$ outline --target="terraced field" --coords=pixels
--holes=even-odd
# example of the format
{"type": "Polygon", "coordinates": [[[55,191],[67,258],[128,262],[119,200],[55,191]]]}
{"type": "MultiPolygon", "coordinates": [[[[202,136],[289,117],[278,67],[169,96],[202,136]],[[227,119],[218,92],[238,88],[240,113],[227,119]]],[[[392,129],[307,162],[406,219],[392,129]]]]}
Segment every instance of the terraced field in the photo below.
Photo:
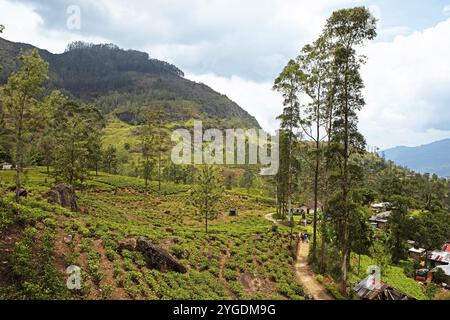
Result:
{"type": "MultiPolygon", "coordinates": [[[[189,203],[189,186],[164,183],[161,192],[148,194],[143,193],[143,181],[136,178],[106,175],[93,176],[77,194],[80,212],[72,212],[47,202],[45,195],[52,183],[41,168],[32,168],[26,172],[25,187],[30,194],[18,205],[12,202],[13,195],[5,191],[12,177],[12,172],[1,172],[2,197],[0,201],[0,259],[3,263],[0,272],[0,298],[140,299],[219,299],[244,298],[303,299],[303,292],[294,275],[294,252],[289,246],[290,228],[280,225],[275,233],[272,229],[272,223],[264,219],[264,215],[274,210],[272,200],[241,191],[228,190],[220,204],[221,214],[217,220],[211,222],[207,236],[202,223],[194,218],[194,209],[189,203]],[[144,237],[168,251],[189,269],[187,273],[165,272],[147,268],[140,252],[123,250],[120,254],[117,249],[119,243],[129,238],[144,237]],[[82,271],[82,290],[69,291],[65,285],[66,279],[65,270],[70,265],[80,266],[82,271]],[[238,208],[238,217],[227,216],[230,208],[238,208]]],[[[296,225],[294,232],[304,230],[296,225]]]]}

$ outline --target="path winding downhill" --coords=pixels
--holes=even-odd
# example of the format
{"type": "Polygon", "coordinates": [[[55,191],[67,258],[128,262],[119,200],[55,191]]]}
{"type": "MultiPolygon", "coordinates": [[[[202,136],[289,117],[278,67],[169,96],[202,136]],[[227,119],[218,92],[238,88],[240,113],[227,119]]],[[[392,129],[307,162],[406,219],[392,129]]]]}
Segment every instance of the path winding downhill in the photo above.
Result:
{"type": "MultiPolygon", "coordinates": [[[[297,246],[296,260],[295,267],[295,273],[296,277],[303,287],[306,295],[310,295],[314,300],[334,300],[334,299],[323,286],[320,282],[317,281],[311,269],[308,264],[309,247],[309,243],[305,243],[299,242],[297,246]]],[[[268,220],[278,225],[278,222],[273,218],[273,214],[268,214],[263,217],[268,220]]]]}

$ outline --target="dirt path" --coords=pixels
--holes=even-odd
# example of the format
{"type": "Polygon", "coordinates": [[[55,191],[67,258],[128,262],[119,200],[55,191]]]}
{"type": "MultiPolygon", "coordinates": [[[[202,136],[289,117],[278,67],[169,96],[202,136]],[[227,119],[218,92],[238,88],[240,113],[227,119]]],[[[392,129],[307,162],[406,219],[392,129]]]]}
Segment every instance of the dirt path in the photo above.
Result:
{"type": "MultiPolygon", "coordinates": [[[[327,291],[322,284],[317,281],[314,274],[308,264],[309,243],[305,243],[299,242],[297,246],[296,260],[295,265],[295,275],[297,279],[302,285],[304,289],[306,295],[310,296],[315,300],[335,300],[327,291]]],[[[266,214],[264,218],[278,225],[278,222],[273,218],[273,214],[266,214]]]]}
{"type": "Polygon", "coordinates": [[[269,213],[268,215],[267,213],[264,217],[265,219],[270,221],[276,224],[278,224],[278,223],[273,217],[273,213],[269,213]]]}
{"type": "Polygon", "coordinates": [[[316,280],[315,275],[312,271],[308,264],[309,243],[303,243],[299,242],[297,248],[296,260],[295,267],[295,274],[298,281],[302,284],[306,294],[311,296],[315,300],[334,300],[334,299],[323,286],[323,285],[316,280]]]}

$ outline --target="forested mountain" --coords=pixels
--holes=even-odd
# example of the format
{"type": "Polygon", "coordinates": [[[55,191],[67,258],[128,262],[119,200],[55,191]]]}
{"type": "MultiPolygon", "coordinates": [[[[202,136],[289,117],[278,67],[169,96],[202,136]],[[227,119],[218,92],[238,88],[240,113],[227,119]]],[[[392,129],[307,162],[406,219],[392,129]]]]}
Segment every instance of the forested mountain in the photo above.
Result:
{"type": "Polygon", "coordinates": [[[443,140],[416,147],[410,147],[400,146],[383,151],[386,158],[393,161],[399,165],[405,166],[415,171],[426,173],[434,173],[443,177],[450,177],[450,139],[443,140]]]}
{"type": "MultiPolygon", "coordinates": [[[[194,82],[184,78],[184,73],[175,66],[163,61],[149,58],[147,53],[131,50],[123,50],[113,44],[104,44],[96,45],[80,42],[76,42],[69,45],[63,54],[53,54],[45,50],[39,50],[40,56],[49,63],[49,89],[60,89],[65,93],[84,102],[95,103],[104,114],[120,108],[120,113],[126,113],[121,119],[134,121],[139,118],[135,116],[130,117],[127,113],[147,108],[153,111],[157,109],[165,109],[170,120],[187,120],[191,118],[207,117],[224,121],[232,121],[234,125],[246,127],[259,127],[256,119],[224,95],[216,92],[204,84],[194,82]]],[[[0,71],[0,84],[4,84],[9,74],[18,68],[19,64],[18,58],[21,51],[29,51],[34,47],[27,44],[11,42],[0,38],[0,60],[2,67],[0,71]]]]}

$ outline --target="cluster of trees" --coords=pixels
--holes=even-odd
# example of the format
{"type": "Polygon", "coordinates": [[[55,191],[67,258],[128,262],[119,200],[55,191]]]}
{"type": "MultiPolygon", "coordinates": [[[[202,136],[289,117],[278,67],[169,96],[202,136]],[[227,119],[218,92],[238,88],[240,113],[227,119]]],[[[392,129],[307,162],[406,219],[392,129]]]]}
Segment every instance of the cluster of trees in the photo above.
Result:
{"type": "MultiPolygon", "coordinates": [[[[18,70],[10,73],[0,93],[0,160],[11,162],[16,166],[16,188],[19,195],[21,183],[20,178],[25,165],[43,165],[47,167],[48,174],[54,177],[57,182],[67,182],[71,184],[83,184],[91,172],[101,170],[113,174],[119,173],[121,162],[128,160],[128,156],[118,152],[115,146],[102,143],[102,130],[105,125],[103,114],[95,105],[82,103],[74,100],[58,90],[49,91],[47,84],[52,66],[42,59],[38,50],[34,49],[30,53],[19,56],[20,66],[18,70]]],[[[126,153],[139,152],[140,158],[133,166],[133,175],[142,177],[145,181],[145,190],[149,192],[152,180],[159,182],[157,189],[161,190],[161,180],[167,180],[189,184],[195,182],[195,169],[187,166],[174,166],[167,157],[168,145],[168,136],[163,124],[167,119],[167,103],[162,103],[157,109],[142,109],[139,113],[139,125],[135,131],[139,141],[137,146],[124,146],[126,153]]],[[[132,68],[121,64],[135,61],[146,64],[149,57],[135,52],[126,52],[112,45],[95,45],[83,43],[74,43],[68,49],[65,55],[77,55],[82,54],[93,55],[88,62],[98,56],[103,56],[102,61],[112,59],[118,63],[113,67],[119,70],[132,68]]],[[[62,61],[52,61],[56,64],[53,69],[63,70],[70,68],[70,64],[59,65],[62,61]]],[[[91,72],[91,65],[77,65],[80,70],[91,72]]],[[[208,94],[219,95],[207,87],[208,94]]],[[[99,74],[110,73],[106,69],[99,74]]],[[[63,75],[71,76],[62,71],[63,75]]],[[[102,68],[101,63],[96,66],[102,68]]],[[[219,96],[227,101],[225,97],[219,96]]]]}
{"type": "Polygon", "coordinates": [[[407,239],[428,238],[423,234],[440,233],[433,241],[427,241],[431,248],[448,236],[449,224],[438,230],[435,223],[448,221],[448,213],[439,214],[445,207],[445,201],[448,190],[448,182],[435,176],[413,174],[404,169],[398,168],[376,155],[367,154],[365,139],[358,131],[358,112],[366,105],[362,93],[364,83],[359,71],[367,58],[357,53],[361,46],[376,37],[376,20],[364,6],[334,11],[318,39],[304,47],[298,57],[288,62],[274,83],[274,89],[282,94],[285,108],[280,116],[280,169],[276,178],[278,209],[278,215],[283,219],[293,208],[293,198],[298,201],[313,200],[314,208],[311,260],[323,272],[331,271],[339,275],[341,291],[346,294],[351,251],[358,254],[371,254],[379,257],[388,252],[393,261],[397,262],[405,257],[404,245],[407,239]],[[368,207],[376,199],[393,202],[393,213],[387,237],[375,234],[368,222],[371,213],[368,207]],[[340,263],[327,263],[326,250],[337,252],[340,263]],[[410,216],[411,208],[424,208],[428,213],[416,219],[410,216]],[[321,248],[317,247],[319,230],[321,234],[321,248]],[[404,172],[403,178],[398,172],[404,172]]]}
{"type": "Polygon", "coordinates": [[[145,191],[148,192],[152,176],[152,173],[156,167],[158,186],[158,191],[161,190],[161,181],[164,175],[163,167],[167,160],[166,158],[168,149],[167,148],[167,136],[163,129],[164,113],[160,112],[149,112],[144,115],[144,124],[140,126],[138,134],[140,142],[140,149],[142,157],[142,164],[143,170],[142,174],[145,181],[145,191]]]}
{"type": "MultiPolygon", "coordinates": [[[[104,146],[102,142],[102,129],[105,125],[105,121],[101,113],[94,105],[79,103],[73,100],[56,90],[46,95],[45,84],[48,78],[49,65],[40,56],[38,50],[34,49],[30,53],[20,55],[20,68],[15,72],[11,73],[5,85],[0,88],[0,140],[1,160],[13,162],[16,169],[16,198],[18,202],[21,185],[21,174],[25,165],[46,165],[47,173],[55,178],[56,182],[66,182],[72,184],[82,184],[93,170],[97,173],[100,169],[113,174],[117,172],[120,161],[117,150],[114,146],[104,146]]],[[[162,181],[162,153],[166,151],[163,146],[164,136],[159,118],[153,114],[146,117],[146,123],[142,126],[140,134],[142,158],[141,169],[147,185],[155,164],[158,174],[158,181],[162,181]]]]}
{"type": "Polygon", "coordinates": [[[353,195],[361,178],[361,169],[357,156],[364,151],[365,141],[357,129],[357,112],[365,105],[361,92],[364,85],[359,71],[364,59],[356,52],[358,47],[376,36],[376,20],[365,7],[357,7],[352,9],[345,9],[334,12],[328,20],[320,37],[311,44],[304,47],[301,53],[296,59],[289,62],[275,82],[274,89],[282,93],[285,107],[280,117],[282,138],[281,143],[281,161],[278,179],[278,196],[281,216],[292,209],[292,196],[295,177],[302,168],[299,164],[306,163],[313,169],[314,217],[314,229],[312,251],[312,259],[317,260],[317,220],[319,192],[319,180],[326,181],[323,190],[324,209],[331,220],[341,255],[341,275],[342,291],[346,291],[347,269],[351,246],[350,229],[360,212],[359,205],[354,199],[353,195]],[[301,152],[299,145],[306,137],[311,141],[307,145],[309,152],[301,152]],[[302,159],[298,160],[299,152],[302,159]]]}
{"type": "Polygon", "coordinates": [[[103,154],[100,133],[104,123],[103,118],[95,106],[76,103],[57,90],[45,95],[44,84],[48,77],[48,63],[43,60],[36,49],[29,53],[20,56],[21,65],[19,70],[10,75],[6,84],[0,89],[1,115],[2,123],[1,134],[4,160],[12,161],[16,169],[16,180],[17,202],[21,186],[20,176],[25,165],[36,164],[47,166],[47,172],[53,176],[57,182],[62,181],[73,184],[83,182],[87,177],[89,170],[98,170],[101,165],[108,166],[113,172],[115,150],[107,149],[103,154]]]}

